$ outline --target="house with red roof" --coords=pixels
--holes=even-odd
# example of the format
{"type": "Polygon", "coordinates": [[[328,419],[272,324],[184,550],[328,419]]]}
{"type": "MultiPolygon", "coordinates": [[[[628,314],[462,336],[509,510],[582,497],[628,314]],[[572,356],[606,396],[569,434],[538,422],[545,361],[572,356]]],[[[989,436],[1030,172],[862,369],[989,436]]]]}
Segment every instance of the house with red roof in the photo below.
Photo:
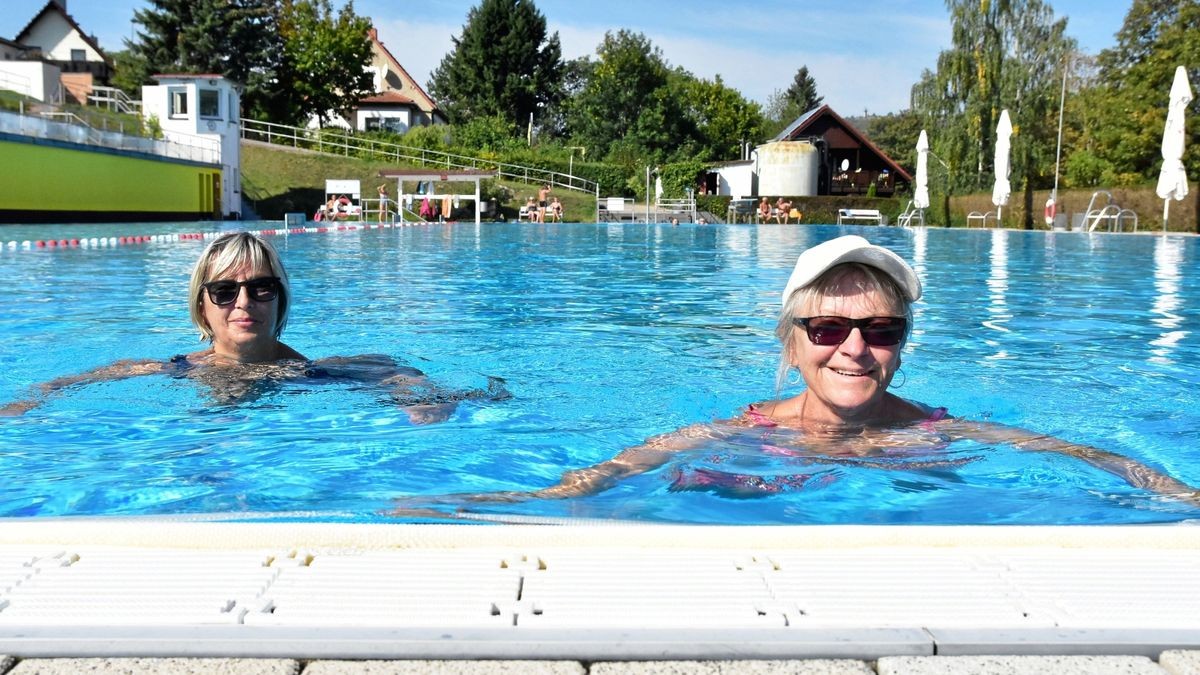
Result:
{"type": "Polygon", "coordinates": [[[359,131],[386,130],[402,134],[412,127],[447,123],[447,118],[435,102],[412,77],[380,40],[376,29],[372,27],[368,32],[372,50],[372,56],[369,68],[373,76],[375,94],[360,99],[352,114],[352,119],[333,118],[332,125],[359,131]]]}
{"type": "Polygon", "coordinates": [[[773,139],[773,143],[800,141],[810,141],[818,150],[817,195],[864,195],[873,184],[878,196],[892,196],[899,185],[911,184],[913,179],[907,171],[869,140],[865,135],[826,104],[808,111],[798,118],[773,139]]]}

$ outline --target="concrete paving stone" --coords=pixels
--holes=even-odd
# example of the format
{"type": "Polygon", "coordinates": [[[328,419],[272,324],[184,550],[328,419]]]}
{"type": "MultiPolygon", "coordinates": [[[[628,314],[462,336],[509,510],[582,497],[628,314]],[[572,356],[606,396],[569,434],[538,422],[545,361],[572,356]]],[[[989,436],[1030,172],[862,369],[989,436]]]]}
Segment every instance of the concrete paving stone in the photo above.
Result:
{"type": "Polygon", "coordinates": [[[1163,652],[1159,658],[1159,665],[1171,675],[1200,675],[1200,651],[1190,650],[1169,650],[1163,652]]]}
{"type": "Polygon", "coordinates": [[[21,660],[7,675],[297,675],[300,671],[300,662],[288,659],[171,658],[36,658],[21,660]]]}
{"type": "Polygon", "coordinates": [[[813,659],[809,660],[740,660],[718,661],[657,661],[635,662],[594,662],[589,669],[589,675],[874,675],[875,671],[865,662],[848,659],[813,659]]]}
{"type": "Polygon", "coordinates": [[[581,663],[573,661],[491,660],[366,660],[362,661],[340,660],[322,660],[310,662],[304,669],[302,675],[539,675],[586,675],[587,670],[581,663]]]}
{"type": "Polygon", "coordinates": [[[887,657],[879,659],[876,665],[878,675],[1020,675],[1035,674],[1074,675],[1167,675],[1165,671],[1147,657],[1137,656],[1043,656],[1017,655],[1013,656],[943,656],[921,657],[887,657]]]}

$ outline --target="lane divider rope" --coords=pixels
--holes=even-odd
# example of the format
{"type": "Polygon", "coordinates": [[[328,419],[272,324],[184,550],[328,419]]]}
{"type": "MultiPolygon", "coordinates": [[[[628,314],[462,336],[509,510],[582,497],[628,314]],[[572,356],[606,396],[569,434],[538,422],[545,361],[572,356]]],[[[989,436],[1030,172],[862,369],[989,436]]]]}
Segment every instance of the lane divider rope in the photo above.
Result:
{"type": "MultiPolygon", "coordinates": [[[[183,241],[201,241],[215,239],[229,231],[211,231],[165,234],[38,240],[8,241],[0,244],[0,250],[17,251],[42,251],[75,248],[105,248],[152,243],[171,243],[183,241]]],[[[284,236],[294,234],[316,234],[405,227],[417,225],[452,224],[458,221],[447,221],[443,223],[383,223],[375,224],[367,223],[342,225],[287,228],[283,227],[246,231],[259,236],[284,236]]]]}

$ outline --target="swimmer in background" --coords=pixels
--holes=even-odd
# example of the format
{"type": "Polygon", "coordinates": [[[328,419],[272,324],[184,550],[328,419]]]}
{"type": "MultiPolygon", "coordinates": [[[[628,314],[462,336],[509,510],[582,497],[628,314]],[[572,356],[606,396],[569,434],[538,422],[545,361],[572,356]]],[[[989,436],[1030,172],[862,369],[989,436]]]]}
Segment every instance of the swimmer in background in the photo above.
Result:
{"type": "MultiPolygon", "coordinates": [[[[749,438],[762,455],[790,458],[802,465],[842,465],[916,470],[951,469],[978,457],[953,456],[944,451],[955,438],[1010,446],[1021,450],[1064,453],[1124,479],[1128,484],[1200,506],[1200,490],[1122,455],[1015,427],[953,418],[946,410],[901,398],[887,391],[901,363],[901,353],[912,328],[912,305],[923,293],[920,281],[909,265],[895,253],[851,234],[812,247],[801,254],[782,294],[782,306],[775,332],[783,347],[775,386],[778,392],[791,371],[797,371],[807,388],[794,397],[751,404],[736,418],[694,425],[651,438],[593,466],[565,472],[558,484],[534,491],[454,495],[433,499],[433,503],[509,502],[533,499],[559,499],[596,494],[616,486],[621,480],[662,467],[682,452],[749,438]]],[[[734,473],[721,468],[684,466],[676,471],[670,491],[704,491],[737,498],[763,496],[827,483],[837,477],[826,470],[777,475],[734,473]]],[[[400,507],[394,515],[420,514],[422,510],[400,507]]]]}
{"type": "Polygon", "coordinates": [[[305,383],[351,381],[377,386],[405,410],[413,424],[443,421],[453,412],[459,401],[471,398],[507,398],[498,379],[491,383],[487,392],[476,390],[461,392],[442,391],[431,385],[420,370],[400,364],[387,355],[332,357],[311,361],[279,339],[286,325],[291,297],[287,274],[275,249],[264,239],[245,232],[226,234],[210,242],[193,269],[189,289],[190,319],[210,347],[166,360],[127,359],[83,373],[61,377],[36,386],[37,396],[0,407],[0,416],[20,415],[42,403],[45,397],[69,387],[148,375],[187,377],[208,385],[219,403],[237,403],[260,396],[272,386],[291,381],[305,383]]]}

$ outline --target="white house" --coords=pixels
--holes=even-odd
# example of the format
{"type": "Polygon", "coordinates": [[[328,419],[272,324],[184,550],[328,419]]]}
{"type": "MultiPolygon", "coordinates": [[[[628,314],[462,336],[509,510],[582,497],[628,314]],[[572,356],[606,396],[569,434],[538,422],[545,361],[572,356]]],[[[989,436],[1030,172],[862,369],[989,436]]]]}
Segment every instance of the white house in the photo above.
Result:
{"type": "Polygon", "coordinates": [[[112,64],[95,39],[87,34],[66,11],[66,0],[49,0],[46,4],[15,37],[12,42],[20,48],[20,54],[4,49],[6,56],[11,53],[14,58],[9,62],[0,61],[0,68],[8,69],[18,63],[40,62],[57,68],[59,72],[57,84],[61,84],[61,97],[85,105],[94,85],[107,83],[112,71],[112,64]]]}
{"type": "MultiPolygon", "coordinates": [[[[371,63],[367,70],[372,74],[374,94],[361,99],[348,120],[336,115],[327,122],[327,126],[360,131],[387,130],[402,134],[412,127],[447,123],[447,119],[436,103],[410,75],[379,39],[377,30],[372,27],[368,32],[372,52],[371,63]]],[[[311,128],[319,127],[319,121],[314,114],[307,125],[311,128]]]]}

